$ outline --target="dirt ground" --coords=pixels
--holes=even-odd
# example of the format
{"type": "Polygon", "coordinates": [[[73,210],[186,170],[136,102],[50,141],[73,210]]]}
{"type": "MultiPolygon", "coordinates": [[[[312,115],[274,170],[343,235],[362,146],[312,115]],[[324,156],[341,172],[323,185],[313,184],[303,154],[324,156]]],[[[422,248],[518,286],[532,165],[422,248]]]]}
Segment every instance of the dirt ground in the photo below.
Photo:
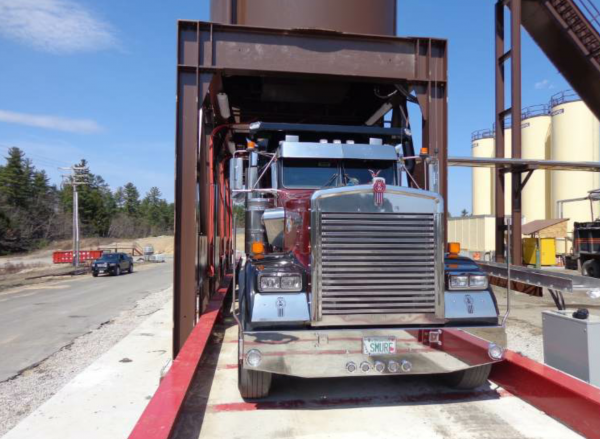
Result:
{"type": "MultiPolygon", "coordinates": [[[[555,310],[556,307],[549,293],[545,290],[543,297],[534,297],[518,292],[512,291],[510,313],[507,323],[508,348],[535,360],[543,363],[542,312],[548,310],[555,310]]],[[[600,299],[593,299],[582,293],[564,294],[565,303],[568,310],[573,312],[580,308],[587,308],[591,314],[600,315],[600,299]]],[[[506,311],[506,288],[493,287],[502,313],[506,311]]]]}
{"type": "MultiPolygon", "coordinates": [[[[64,276],[75,274],[72,267],[67,264],[53,264],[52,255],[54,251],[67,251],[72,249],[72,240],[61,240],[53,243],[44,249],[28,253],[0,257],[0,291],[28,285],[46,282],[64,276]]],[[[160,236],[131,240],[117,240],[105,238],[91,238],[83,239],[80,246],[81,250],[95,250],[102,247],[109,247],[123,249],[135,247],[141,250],[146,246],[153,245],[155,253],[168,256],[174,254],[174,236],[160,236]]]]}
{"type": "MultiPolygon", "coordinates": [[[[10,265],[16,266],[14,271],[22,272],[26,271],[45,269],[53,265],[52,260],[52,254],[56,251],[67,251],[72,250],[72,240],[61,240],[53,243],[41,250],[28,253],[0,257],[0,269],[5,268],[10,265]]],[[[95,250],[101,247],[113,247],[118,246],[119,248],[134,247],[142,248],[148,245],[152,245],[156,254],[172,255],[174,251],[174,240],[173,236],[160,236],[137,239],[127,239],[117,240],[106,238],[90,238],[82,239],[80,246],[81,250],[95,250]]]]}

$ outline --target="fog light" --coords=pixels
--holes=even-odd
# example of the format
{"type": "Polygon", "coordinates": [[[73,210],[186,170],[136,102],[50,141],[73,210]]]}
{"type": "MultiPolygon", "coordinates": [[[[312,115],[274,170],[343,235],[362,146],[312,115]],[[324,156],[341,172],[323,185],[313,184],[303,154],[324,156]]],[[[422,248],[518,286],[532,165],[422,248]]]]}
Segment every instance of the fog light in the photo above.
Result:
{"type": "Polygon", "coordinates": [[[392,373],[397,373],[399,370],[399,364],[395,361],[390,361],[388,364],[388,371],[392,373]]]}
{"type": "Polygon", "coordinates": [[[403,360],[401,363],[401,368],[403,372],[410,372],[412,369],[412,365],[409,361],[403,360]]]}
{"type": "Polygon", "coordinates": [[[496,344],[494,343],[490,343],[488,349],[488,354],[491,359],[496,360],[501,360],[504,356],[504,349],[496,344]]]}
{"type": "Polygon", "coordinates": [[[360,369],[364,372],[366,373],[370,371],[371,367],[370,363],[366,362],[362,362],[360,366],[360,369]]]}
{"type": "Polygon", "coordinates": [[[347,371],[351,373],[355,372],[357,368],[356,364],[352,362],[348,362],[346,365],[346,367],[347,371]]]}
{"type": "Polygon", "coordinates": [[[385,364],[381,362],[377,361],[374,367],[376,371],[380,373],[384,372],[385,368],[385,364]]]}
{"type": "Polygon", "coordinates": [[[262,356],[259,350],[253,349],[248,352],[246,356],[246,364],[250,366],[251,367],[258,367],[260,364],[262,360],[262,356]]]}

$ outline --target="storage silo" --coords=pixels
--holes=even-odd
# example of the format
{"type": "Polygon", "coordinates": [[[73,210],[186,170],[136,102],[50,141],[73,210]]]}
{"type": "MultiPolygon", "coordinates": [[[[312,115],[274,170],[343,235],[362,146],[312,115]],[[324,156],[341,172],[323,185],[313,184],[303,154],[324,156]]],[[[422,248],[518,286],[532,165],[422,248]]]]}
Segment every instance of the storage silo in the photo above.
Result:
{"type": "MultiPolygon", "coordinates": [[[[598,120],[584,103],[571,91],[560,93],[552,97],[551,104],[552,132],[552,144],[551,151],[553,160],[562,161],[600,161],[600,125],[598,120]]],[[[600,188],[600,177],[597,172],[553,171],[551,176],[552,200],[552,211],[554,218],[569,218],[567,229],[568,235],[572,237],[573,223],[593,220],[589,200],[563,203],[562,214],[559,210],[559,201],[586,197],[589,191],[600,188]]],[[[569,240],[563,249],[558,247],[558,251],[570,252],[572,246],[569,240]]],[[[598,202],[594,202],[594,216],[598,217],[600,213],[598,202]]]]}
{"type": "MultiPolygon", "coordinates": [[[[512,216],[512,188],[511,184],[512,180],[512,174],[507,172],[505,175],[505,185],[504,189],[505,207],[505,216],[512,216]]],[[[505,151],[504,158],[512,158],[512,128],[505,128],[504,134],[505,140],[505,151]]]]}
{"type": "MultiPolygon", "coordinates": [[[[493,168],[476,167],[472,169],[472,215],[492,215],[494,211],[494,195],[493,191],[494,187],[494,172],[493,168]]],[[[494,132],[490,129],[477,131],[472,134],[472,156],[475,158],[490,158],[495,156],[495,145],[494,132]]]]}
{"type": "MultiPolygon", "coordinates": [[[[551,139],[551,116],[547,105],[537,105],[523,109],[522,117],[522,159],[531,159],[548,160],[550,157],[551,139]]],[[[549,201],[549,189],[547,179],[546,171],[540,170],[535,170],[522,191],[522,213],[527,222],[548,219],[549,201]]]]}

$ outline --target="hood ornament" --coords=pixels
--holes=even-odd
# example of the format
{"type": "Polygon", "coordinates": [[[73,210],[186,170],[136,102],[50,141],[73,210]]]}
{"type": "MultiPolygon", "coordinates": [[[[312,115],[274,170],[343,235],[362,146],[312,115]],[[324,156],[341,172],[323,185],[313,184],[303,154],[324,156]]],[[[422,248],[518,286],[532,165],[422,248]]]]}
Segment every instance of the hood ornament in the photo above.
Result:
{"type": "Polygon", "coordinates": [[[371,172],[373,186],[374,202],[375,206],[382,207],[384,199],[384,194],[386,190],[386,183],[384,178],[378,176],[382,170],[376,172],[369,170],[370,174],[371,172]]]}
{"type": "Polygon", "coordinates": [[[467,312],[470,314],[473,314],[474,312],[474,302],[475,302],[472,296],[471,295],[467,295],[464,297],[464,301],[467,308],[467,312]]]}

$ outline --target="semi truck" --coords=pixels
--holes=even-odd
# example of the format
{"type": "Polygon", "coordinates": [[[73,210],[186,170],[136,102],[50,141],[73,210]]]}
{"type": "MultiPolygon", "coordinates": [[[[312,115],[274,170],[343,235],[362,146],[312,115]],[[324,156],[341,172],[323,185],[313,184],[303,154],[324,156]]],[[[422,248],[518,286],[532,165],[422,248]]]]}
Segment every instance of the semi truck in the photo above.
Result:
{"type": "Polygon", "coordinates": [[[472,260],[459,256],[457,245],[446,243],[447,191],[447,46],[443,39],[395,37],[396,0],[212,1],[211,22],[179,22],[175,259],[175,355],[189,334],[197,318],[189,308],[202,312],[223,278],[233,272],[233,309],[238,328],[238,387],[243,398],[267,397],[274,374],[311,378],[395,375],[442,375],[456,388],[473,388],[485,383],[493,363],[503,360],[506,344],[505,321],[486,276],[472,260]],[[420,126],[421,148],[416,152],[411,120],[420,126]],[[244,245],[236,248],[236,232],[243,221],[244,245]]]}
{"type": "MultiPolygon", "coordinates": [[[[492,363],[501,360],[505,343],[497,303],[486,276],[473,261],[459,256],[456,248],[447,254],[444,244],[444,201],[437,191],[405,185],[411,179],[401,145],[406,145],[407,130],[358,126],[299,125],[256,122],[250,125],[248,147],[237,151],[232,171],[234,194],[245,196],[245,258],[237,279],[239,339],[239,388],[243,397],[258,398],[268,395],[272,373],[312,378],[329,377],[422,374],[445,374],[453,386],[470,389],[485,383],[492,363]],[[485,333],[489,342],[487,355],[475,359],[459,350],[447,349],[446,328],[460,329],[476,335],[485,333]]],[[[435,159],[418,157],[427,164],[430,181],[437,179],[435,159]]]]}

